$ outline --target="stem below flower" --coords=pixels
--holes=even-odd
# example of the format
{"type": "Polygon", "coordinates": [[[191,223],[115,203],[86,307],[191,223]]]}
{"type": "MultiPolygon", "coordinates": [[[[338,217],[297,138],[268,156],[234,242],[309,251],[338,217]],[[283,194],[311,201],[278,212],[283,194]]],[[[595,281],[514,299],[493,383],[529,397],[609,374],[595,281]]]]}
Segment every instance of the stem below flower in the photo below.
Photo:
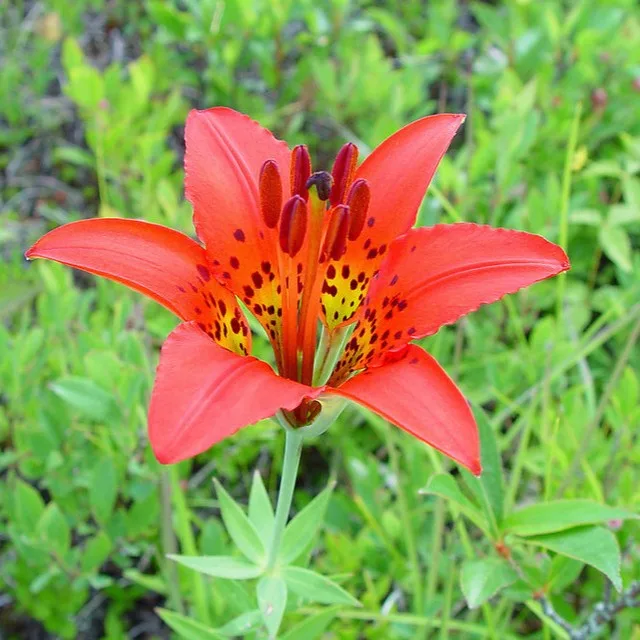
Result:
{"type": "Polygon", "coordinates": [[[285,432],[286,436],[283,466],[277,502],[273,532],[268,557],[266,571],[271,571],[276,563],[285,527],[291,507],[296,478],[301,455],[303,436],[289,426],[285,426],[285,432]]]}

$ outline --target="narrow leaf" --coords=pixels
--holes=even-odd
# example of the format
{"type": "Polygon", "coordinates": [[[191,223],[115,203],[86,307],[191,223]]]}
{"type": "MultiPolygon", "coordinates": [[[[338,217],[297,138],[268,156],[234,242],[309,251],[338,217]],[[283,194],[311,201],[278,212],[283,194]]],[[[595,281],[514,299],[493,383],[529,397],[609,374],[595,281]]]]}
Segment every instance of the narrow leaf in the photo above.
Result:
{"type": "Polygon", "coordinates": [[[192,556],[168,555],[167,557],[181,564],[204,574],[222,578],[241,580],[255,578],[262,574],[262,568],[250,563],[243,559],[227,556],[192,556]]]}
{"type": "Polygon", "coordinates": [[[273,576],[263,576],[258,583],[257,588],[257,593],[258,605],[269,634],[269,638],[277,638],[278,631],[283,617],[287,599],[287,585],[281,577],[273,576]]]}
{"type": "Polygon", "coordinates": [[[284,564],[289,564],[297,559],[308,547],[310,539],[314,538],[323,523],[327,507],[335,485],[332,484],[328,486],[297,514],[295,518],[290,522],[284,531],[282,545],[280,551],[280,558],[284,564]]]}
{"type": "Polygon", "coordinates": [[[587,526],[564,531],[529,537],[525,539],[527,543],[543,547],[556,553],[578,560],[599,570],[609,578],[619,592],[622,587],[620,572],[620,550],[616,539],[612,532],[601,527],[587,526]]]}
{"type": "Polygon", "coordinates": [[[252,484],[249,498],[248,513],[249,519],[255,527],[258,532],[265,547],[269,544],[272,535],[275,517],[271,503],[260,473],[256,470],[253,476],[252,484]]]}
{"type": "Polygon", "coordinates": [[[361,606],[357,599],[352,596],[340,586],[328,578],[310,570],[301,567],[289,566],[283,570],[284,578],[288,586],[292,591],[310,601],[318,602],[324,604],[342,604],[356,606],[361,606]]]}
{"type": "Polygon", "coordinates": [[[219,634],[229,637],[237,637],[235,636],[245,637],[250,633],[262,626],[263,622],[262,614],[260,610],[256,609],[254,610],[246,611],[217,629],[219,634]]]}
{"type": "Polygon", "coordinates": [[[156,612],[165,623],[182,638],[186,640],[219,640],[224,637],[215,630],[185,616],[162,608],[157,608],[156,612]]]}
{"type": "Polygon", "coordinates": [[[217,480],[214,480],[223,520],[228,532],[238,549],[249,559],[255,563],[259,563],[264,560],[265,552],[265,548],[255,527],[241,508],[231,497],[217,480]]]}
{"type": "Polygon", "coordinates": [[[331,622],[335,617],[337,608],[329,608],[304,619],[303,621],[292,628],[282,636],[281,640],[315,640],[323,635],[331,622]]]}
{"type": "Polygon", "coordinates": [[[420,494],[431,494],[439,496],[451,501],[477,526],[485,531],[489,528],[484,516],[476,505],[463,494],[456,481],[451,475],[444,473],[432,475],[425,488],[420,490],[420,494]]]}
{"type": "Polygon", "coordinates": [[[522,536],[536,535],[555,532],[583,525],[605,523],[611,520],[639,519],[640,516],[623,509],[602,504],[586,499],[577,499],[575,500],[560,500],[527,506],[509,515],[504,522],[504,530],[522,536]]]}
{"type": "Polygon", "coordinates": [[[514,570],[505,561],[495,558],[487,558],[480,560],[476,560],[465,562],[462,568],[460,578],[462,591],[470,608],[475,608],[482,604],[502,589],[515,582],[518,576],[514,570]]]}

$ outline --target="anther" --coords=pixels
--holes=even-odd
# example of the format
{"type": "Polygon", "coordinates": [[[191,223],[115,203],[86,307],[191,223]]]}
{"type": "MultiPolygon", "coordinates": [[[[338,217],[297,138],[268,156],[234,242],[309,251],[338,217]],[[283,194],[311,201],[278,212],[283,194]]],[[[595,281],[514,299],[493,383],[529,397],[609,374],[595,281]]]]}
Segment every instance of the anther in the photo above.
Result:
{"type": "Polygon", "coordinates": [[[282,182],[277,163],[273,160],[267,160],[262,166],[259,179],[259,184],[260,206],[262,215],[267,227],[274,229],[277,225],[279,220],[282,207],[282,182]]]}
{"type": "Polygon", "coordinates": [[[354,178],[358,157],[358,148],[352,143],[348,143],[341,148],[336,157],[332,170],[334,181],[333,187],[331,191],[330,201],[332,206],[343,203],[346,192],[354,178]]]}
{"type": "Polygon", "coordinates": [[[351,241],[356,240],[360,235],[364,226],[370,201],[370,190],[368,182],[363,179],[358,179],[353,184],[350,190],[347,200],[347,204],[350,209],[350,225],[348,237],[351,241]]]}
{"type": "Polygon", "coordinates": [[[332,210],[323,248],[323,256],[328,256],[333,260],[339,260],[346,251],[347,240],[350,224],[350,214],[349,207],[344,205],[339,205],[332,210]]]}
{"type": "Polygon", "coordinates": [[[316,187],[317,196],[320,201],[325,201],[329,199],[333,182],[333,178],[331,174],[325,171],[320,171],[312,174],[308,179],[305,186],[307,190],[311,189],[312,187],[316,187]]]}
{"type": "Polygon", "coordinates": [[[294,195],[285,204],[282,212],[279,237],[281,250],[293,257],[297,254],[302,246],[306,232],[307,220],[307,206],[305,200],[298,195],[294,195]]]}
{"type": "Polygon", "coordinates": [[[311,173],[311,159],[306,145],[298,145],[292,150],[290,176],[291,196],[297,195],[303,197],[306,201],[308,198],[308,193],[306,185],[311,173]]]}

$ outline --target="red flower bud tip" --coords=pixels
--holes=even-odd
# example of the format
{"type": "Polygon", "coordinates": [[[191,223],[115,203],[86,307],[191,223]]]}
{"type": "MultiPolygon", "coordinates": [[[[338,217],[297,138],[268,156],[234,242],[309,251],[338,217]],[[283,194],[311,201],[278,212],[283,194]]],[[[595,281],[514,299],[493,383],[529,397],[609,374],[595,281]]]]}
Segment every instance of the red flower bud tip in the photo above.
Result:
{"type": "Polygon", "coordinates": [[[358,157],[358,148],[352,143],[347,143],[341,149],[337,155],[333,165],[332,172],[334,180],[333,187],[331,191],[330,201],[332,206],[336,206],[344,201],[345,194],[351,183],[355,173],[358,157]]]}
{"type": "Polygon", "coordinates": [[[305,200],[300,195],[295,195],[287,201],[283,208],[280,226],[280,246],[283,252],[293,257],[298,253],[302,246],[306,232],[307,220],[307,208],[305,200]]]}
{"type": "Polygon", "coordinates": [[[282,182],[277,163],[273,160],[267,160],[262,166],[259,179],[259,185],[260,205],[261,213],[268,228],[275,228],[278,223],[282,206],[282,182]]]}
{"type": "Polygon", "coordinates": [[[598,88],[593,91],[591,95],[591,100],[592,106],[594,110],[602,110],[606,107],[608,100],[608,96],[606,91],[602,88],[598,88]]]}
{"type": "Polygon", "coordinates": [[[298,145],[292,150],[290,175],[291,195],[293,196],[297,195],[303,197],[306,201],[308,198],[308,193],[306,185],[311,173],[311,159],[306,145],[298,145]]]}
{"type": "Polygon", "coordinates": [[[306,187],[308,191],[315,186],[318,198],[321,201],[325,201],[329,199],[330,194],[333,182],[333,178],[331,174],[325,171],[320,171],[312,174],[306,182],[306,187]]]}
{"type": "Polygon", "coordinates": [[[339,260],[346,251],[347,240],[350,224],[350,211],[348,206],[343,205],[339,205],[332,210],[325,240],[323,251],[324,257],[328,256],[333,260],[339,260]]]}
{"type": "Polygon", "coordinates": [[[347,199],[347,204],[350,209],[350,223],[348,239],[352,241],[357,239],[360,235],[364,226],[371,196],[368,182],[362,178],[353,183],[347,199]]]}

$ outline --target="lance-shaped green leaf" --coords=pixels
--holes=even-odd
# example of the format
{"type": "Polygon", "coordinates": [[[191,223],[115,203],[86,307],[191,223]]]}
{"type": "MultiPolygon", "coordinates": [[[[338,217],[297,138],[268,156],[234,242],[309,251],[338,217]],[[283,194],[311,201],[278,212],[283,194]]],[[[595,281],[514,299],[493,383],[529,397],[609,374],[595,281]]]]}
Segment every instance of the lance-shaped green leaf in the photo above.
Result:
{"type": "Polygon", "coordinates": [[[168,555],[167,557],[200,573],[221,578],[234,579],[238,580],[249,579],[258,577],[263,571],[262,567],[253,564],[243,559],[227,556],[192,556],[168,555]]]}
{"type": "Polygon", "coordinates": [[[255,563],[260,563],[264,560],[265,554],[265,548],[255,527],[241,508],[231,497],[217,480],[214,480],[223,520],[228,532],[234,543],[242,554],[255,563]]]}
{"type": "Polygon", "coordinates": [[[322,636],[331,622],[335,617],[338,608],[329,608],[307,617],[301,622],[292,628],[282,636],[281,640],[314,640],[322,636]]]}
{"type": "Polygon", "coordinates": [[[252,485],[249,497],[248,513],[249,519],[258,532],[265,547],[269,544],[272,535],[275,517],[271,503],[260,473],[256,470],[253,475],[252,485]]]}
{"type": "Polygon", "coordinates": [[[444,473],[432,475],[425,488],[420,490],[420,494],[431,494],[439,496],[453,502],[460,510],[465,515],[475,524],[484,531],[488,531],[488,524],[483,514],[477,506],[462,493],[457,482],[451,475],[444,473]]]}
{"type": "Polygon", "coordinates": [[[604,505],[588,499],[578,499],[574,500],[560,500],[544,503],[534,504],[523,508],[509,515],[504,522],[504,530],[522,536],[529,536],[550,533],[564,530],[579,526],[604,523],[613,520],[638,519],[638,515],[621,508],[604,505]]]}
{"type": "Polygon", "coordinates": [[[460,577],[461,588],[469,607],[473,609],[481,605],[502,589],[514,583],[518,577],[514,569],[503,560],[496,558],[487,558],[479,560],[468,561],[463,564],[460,577]]]}
{"type": "Polygon", "coordinates": [[[313,539],[322,525],[328,504],[335,484],[333,483],[328,486],[297,514],[295,518],[289,523],[284,532],[280,553],[280,558],[283,564],[289,564],[294,561],[308,548],[310,540],[313,539]]]}
{"type": "Polygon", "coordinates": [[[295,593],[310,601],[318,602],[324,604],[342,604],[356,606],[361,606],[359,602],[339,585],[328,578],[310,570],[300,567],[290,566],[283,569],[283,576],[289,588],[295,593]]]}
{"type": "Polygon", "coordinates": [[[162,608],[157,608],[156,612],[163,621],[184,640],[220,640],[225,637],[215,630],[185,616],[162,608]]]}
{"type": "Polygon", "coordinates": [[[250,633],[263,626],[263,618],[260,610],[256,609],[242,613],[216,630],[219,634],[228,637],[245,637],[250,633]]]}
{"type": "Polygon", "coordinates": [[[559,554],[578,560],[599,570],[609,578],[619,592],[622,587],[620,572],[620,550],[616,539],[612,532],[601,527],[587,526],[558,532],[528,537],[523,539],[527,543],[542,547],[559,554]]]}
{"type": "Polygon", "coordinates": [[[281,576],[263,576],[258,583],[257,588],[257,597],[259,608],[268,631],[270,640],[277,638],[278,631],[283,617],[287,599],[287,585],[281,576]]]}
{"type": "Polygon", "coordinates": [[[71,530],[64,516],[58,506],[54,503],[50,503],[46,508],[38,523],[38,531],[42,539],[49,548],[58,556],[64,558],[68,551],[71,543],[71,530]]]}
{"type": "Polygon", "coordinates": [[[504,500],[504,487],[503,474],[500,455],[494,431],[484,412],[475,406],[474,411],[479,432],[481,451],[482,474],[478,478],[465,469],[460,469],[465,482],[483,508],[487,518],[494,528],[494,533],[497,534],[503,518],[504,500]]]}

